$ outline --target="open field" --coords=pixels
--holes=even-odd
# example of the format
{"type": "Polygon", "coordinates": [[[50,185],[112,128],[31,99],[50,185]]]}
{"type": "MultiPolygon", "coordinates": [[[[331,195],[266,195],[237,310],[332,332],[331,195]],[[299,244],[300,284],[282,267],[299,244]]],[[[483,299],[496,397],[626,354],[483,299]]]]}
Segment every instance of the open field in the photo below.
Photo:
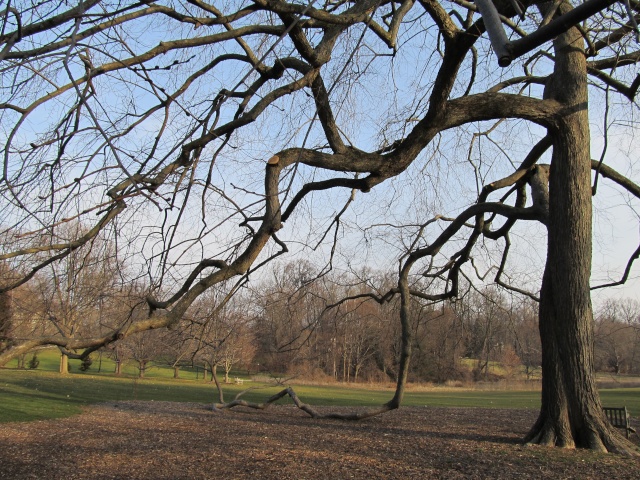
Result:
{"type": "MultiPolygon", "coordinates": [[[[52,371],[0,369],[0,422],[24,421],[64,417],[80,413],[83,406],[104,402],[137,400],[185,402],[207,404],[217,399],[215,387],[210,381],[165,378],[161,377],[139,379],[135,377],[117,377],[105,375],[73,374],[62,376],[52,371]]],[[[403,405],[410,406],[473,407],[494,408],[521,408],[534,410],[539,408],[540,394],[537,390],[481,389],[449,388],[415,386],[407,392],[403,405]]],[[[339,384],[317,385],[293,385],[303,402],[321,406],[366,406],[379,405],[389,400],[393,394],[393,388],[367,385],[347,386],[339,384]]],[[[640,417],[640,388],[618,388],[614,389],[600,389],[604,405],[617,406],[626,405],[634,417],[640,417]]],[[[243,386],[231,384],[224,386],[226,399],[231,399],[241,391],[250,389],[242,398],[253,401],[261,401],[282,388],[245,379],[243,386]]]]}
{"type": "MultiPolygon", "coordinates": [[[[179,379],[173,379],[173,370],[166,366],[157,366],[148,370],[144,379],[139,379],[134,365],[126,364],[121,377],[113,376],[115,363],[104,355],[100,362],[97,357],[88,372],[80,372],[78,360],[70,360],[72,374],[63,376],[58,374],[59,354],[56,349],[38,350],[39,367],[35,370],[10,368],[0,369],[0,423],[58,418],[79,414],[84,406],[110,401],[165,401],[207,404],[218,399],[214,384],[194,369],[182,369],[179,379]]],[[[507,408],[537,410],[541,402],[537,383],[520,382],[514,385],[490,383],[466,387],[410,385],[404,401],[404,406],[507,408]]],[[[393,396],[393,385],[335,384],[314,385],[298,384],[293,381],[294,388],[303,402],[319,406],[373,406],[383,404],[393,396]]],[[[627,406],[632,416],[640,419],[640,383],[638,378],[619,377],[600,375],[602,402],[609,406],[627,406]]],[[[225,400],[233,399],[238,393],[247,390],[243,395],[246,400],[262,401],[282,388],[269,383],[269,377],[252,376],[245,372],[233,372],[232,377],[238,376],[244,379],[243,385],[224,384],[225,400]]],[[[286,398],[279,403],[289,403],[286,398]]],[[[15,367],[15,360],[8,365],[15,367]]]]}
{"type": "MultiPolygon", "coordinates": [[[[50,368],[33,370],[0,369],[0,478],[153,479],[246,478],[275,479],[331,479],[478,478],[513,479],[517,478],[640,479],[640,460],[611,455],[522,446],[521,440],[536,419],[540,393],[534,389],[509,390],[505,385],[477,388],[411,386],[402,409],[357,423],[311,419],[290,404],[286,398],[264,412],[241,409],[215,413],[206,407],[217,397],[214,385],[209,381],[182,378],[174,380],[167,369],[156,369],[156,375],[143,378],[77,372],[64,376],[57,374],[57,363],[50,361],[50,368]]],[[[293,385],[300,398],[322,410],[355,408],[381,404],[392,398],[392,387],[330,384],[326,385],[293,385]]],[[[626,405],[632,413],[636,429],[640,426],[640,388],[600,389],[605,405],[626,405]]],[[[248,387],[244,399],[260,401],[282,388],[252,380],[245,375],[243,385],[224,385],[227,400],[248,387]]],[[[612,385],[634,384],[614,381],[612,385]]]]}

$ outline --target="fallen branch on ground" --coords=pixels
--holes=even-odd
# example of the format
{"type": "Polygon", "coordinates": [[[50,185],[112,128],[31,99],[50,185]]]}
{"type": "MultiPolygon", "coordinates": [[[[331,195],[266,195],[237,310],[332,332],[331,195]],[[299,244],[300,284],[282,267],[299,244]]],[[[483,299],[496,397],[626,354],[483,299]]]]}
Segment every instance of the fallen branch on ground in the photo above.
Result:
{"type": "Polygon", "coordinates": [[[239,406],[262,410],[267,408],[280,399],[288,395],[292,400],[296,407],[303,411],[313,418],[322,418],[346,420],[352,420],[354,421],[372,417],[389,411],[397,408],[397,406],[391,405],[391,402],[380,407],[376,408],[372,408],[362,411],[343,414],[335,413],[322,414],[313,409],[310,405],[303,403],[291,387],[286,388],[270,397],[264,403],[249,402],[240,398],[236,397],[233,401],[225,403],[213,403],[213,411],[229,409],[239,406]]]}

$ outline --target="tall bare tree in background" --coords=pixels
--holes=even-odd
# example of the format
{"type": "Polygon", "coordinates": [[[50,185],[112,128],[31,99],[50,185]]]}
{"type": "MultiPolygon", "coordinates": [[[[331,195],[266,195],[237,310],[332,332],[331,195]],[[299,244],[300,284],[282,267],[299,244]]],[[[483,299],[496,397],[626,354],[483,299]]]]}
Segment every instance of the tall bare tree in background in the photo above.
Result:
{"type": "Polygon", "coordinates": [[[11,346],[12,340],[12,311],[11,298],[10,294],[5,292],[0,297],[0,350],[4,350],[11,346]]]}
{"type": "MultiPolygon", "coordinates": [[[[537,286],[514,285],[518,266],[508,258],[523,220],[545,226],[547,237],[546,265],[539,294],[543,371],[542,410],[527,440],[543,444],[629,452],[629,447],[604,419],[593,375],[593,316],[590,298],[592,195],[607,178],[631,196],[640,197],[639,186],[607,165],[608,127],[615,122],[618,134],[629,133],[618,119],[631,117],[639,83],[633,68],[639,57],[626,8],[599,1],[601,11],[576,28],[561,19],[573,11],[571,2],[520,2],[524,10],[519,18],[510,3],[498,2],[499,18],[511,38],[525,37],[543,24],[566,23],[551,42],[531,50],[502,71],[497,68],[476,5],[462,0],[364,0],[297,3],[278,0],[230,1],[218,6],[201,0],[128,2],[91,0],[65,3],[46,1],[7,3],[2,13],[2,98],[0,102],[3,143],[0,192],[2,205],[2,260],[19,274],[3,281],[2,292],[19,288],[39,273],[101,235],[113,239],[120,261],[130,267],[122,282],[147,281],[153,294],[146,297],[150,315],[99,335],[54,339],[61,348],[88,352],[138,332],[176,325],[196,299],[214,285],[228,285],[225,298],[254,278],[269,261],[288,252],[322,259],[319,275],[339,265],[358,268],[358,262],[400,263],[397,287],[369,294],[381,303],[399,294],[401,303],[402,346],[396,394],[380,411],[397,408],[402,401],[412,349],[412,298],[433,302],[461,296],[474,280],[484,281],[489,270],[495,283],[537,299],[537,286]],[[603,118],[603,155],[592,161],[588,100],[603,118]],[[62,233],[65,223],[78,220],[87,227],[71,240],[62,233]]],[[[19,342],[0,353],[0,364],[52,338],[19,342]]],[[[630,261],[619,282],[625,281],[637,252],[630,252],[630,261]]]]}

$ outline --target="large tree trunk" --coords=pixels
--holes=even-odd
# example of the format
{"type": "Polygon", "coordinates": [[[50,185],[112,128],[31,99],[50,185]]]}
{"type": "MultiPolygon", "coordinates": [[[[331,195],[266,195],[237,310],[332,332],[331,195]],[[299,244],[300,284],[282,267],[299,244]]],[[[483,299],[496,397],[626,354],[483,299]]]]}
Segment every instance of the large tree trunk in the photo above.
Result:
{"type": "Polygon", "coordinates": [[[593,315],[590,294],[591,257],[592,253],[590,146],[586,65],[582,37],[575,28],[555,39],[556,65],[552,80],[547,87],[547,96],[555,99],[567,106],[566,113],[551,133],[554,139],[549,188],[548,245],[547,261],[542,284],[539,318],[542,347],[542,404],[539,418],[525,439],[529,442],[570,448],[581,447],[602,451],[631,452],[633,448],[610,425],[603,413],[600,398],[596,387],[593,363],[593,315]]]}

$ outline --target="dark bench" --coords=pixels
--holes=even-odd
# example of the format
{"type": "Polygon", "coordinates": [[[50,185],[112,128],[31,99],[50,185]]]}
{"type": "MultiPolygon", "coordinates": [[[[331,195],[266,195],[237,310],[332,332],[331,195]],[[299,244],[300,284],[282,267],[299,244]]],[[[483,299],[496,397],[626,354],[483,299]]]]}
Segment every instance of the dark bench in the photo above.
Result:
{"type": "Polygon", "coordinates": [[[626,407],[617,408],[615,407],[602,407],[611,425],[617,428],[624,428],[625,432],[626,438],[629,438],[629,432],[635,433],[635,429],[630,426],[630,416],[626,408],[626,407]]]}

